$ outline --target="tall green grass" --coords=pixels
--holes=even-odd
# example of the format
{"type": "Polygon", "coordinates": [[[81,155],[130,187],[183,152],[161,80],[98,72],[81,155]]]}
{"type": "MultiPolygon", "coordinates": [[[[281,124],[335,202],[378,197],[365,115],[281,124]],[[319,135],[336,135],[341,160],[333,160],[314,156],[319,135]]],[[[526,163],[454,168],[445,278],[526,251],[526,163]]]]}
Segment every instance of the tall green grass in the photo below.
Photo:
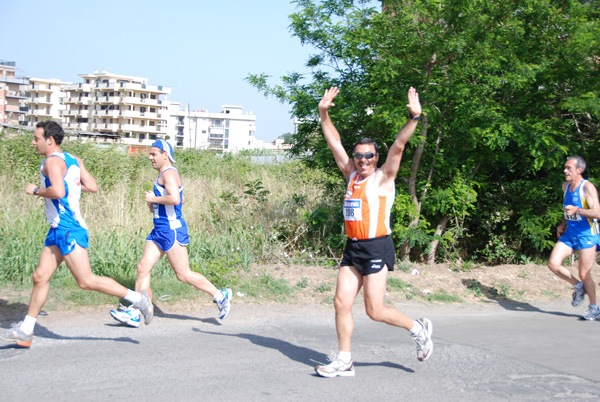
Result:
{"type": "MultiPolygon", "coordinates": [[[[220,155],[205,151],[186,150],[176,152],[177,167],[183,178],[184,198],[183,214],[189,228],[190,244],[188,248],[191,268],[205,275],[218,286],[235,285],[240,271],[246,270],[254,263],[290,261],[310,255],[312,259],[325,261],[343,247],[343,222],[339,206],[345,183],[336,183],[337,189],[330,192],[332,180],[323,173],[297,161],[265,165],[252,164],[248,156],[220,155]]],[[[88,225],[90,240],[89,257],[95,273],[108,276],[132,288],[135,280],[137,264],[142,254],[146,236],[152,228],[152,218],[144,199],[144,192],[150,190],[157,174],[145,155],[127,155],[123,149],[115,146],[103,147],[66,139],[61,148],[82,157],[89,172],[98,180],[99,190],[97,194],[84,194],[81,201],[82,213],[88,225]]],[[[48,227],[44,219],[42,200],[24,193],[27,182],[39,183],[39,165],[43,158],[35,153],[30,135],[4,135],[0,136],[0,176],[4,189],[0,196],[0,283],[28,283],[36,266],[48,227]]],[[[165,257],[154,269],[152,275],[153,288],[161,288],[165,292],[177,293],[180,289],[165,284],[177,281],[165,257]]],[[[55,274],[56,279],[70,276],[64,267],[55,274]]],[[[72,283],[60,280],[56,283],[72,283]]]]}

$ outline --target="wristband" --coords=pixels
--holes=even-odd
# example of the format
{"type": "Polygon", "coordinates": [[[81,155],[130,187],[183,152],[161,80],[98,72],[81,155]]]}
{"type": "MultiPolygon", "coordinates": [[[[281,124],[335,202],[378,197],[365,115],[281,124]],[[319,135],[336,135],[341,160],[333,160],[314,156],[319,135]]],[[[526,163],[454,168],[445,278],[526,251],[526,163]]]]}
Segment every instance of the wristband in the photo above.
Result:
{"type": "Polygon", "coordinates": [[[37,191],[39,190],[39,186],[38,188],[37,186],[33,192],[33,195],[37,195],[37,191]]]}
{"type": "Polygon", "coordinates": [[[413,116],[409,111],[409,119],[418,121],[419,119],[420,121],[421,115],[417,116],[413,116]]]}

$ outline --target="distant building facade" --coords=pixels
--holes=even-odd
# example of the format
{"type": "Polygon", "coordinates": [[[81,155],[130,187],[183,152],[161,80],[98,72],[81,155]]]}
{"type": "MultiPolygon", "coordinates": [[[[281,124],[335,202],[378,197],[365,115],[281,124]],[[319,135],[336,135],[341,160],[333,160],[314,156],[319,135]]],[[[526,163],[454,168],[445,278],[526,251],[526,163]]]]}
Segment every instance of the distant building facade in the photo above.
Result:
{"type": "Polygon", "coordinates": [[[111,142],[132,145],[149,145],[158,138],[164,138],[167,134],[166,126],[168,106],[165,97],[171,91],[169,87],[150,85],[147,79],[136,77],[109,73],[105,70],[100,73],[86,74],[79,75],[84,82],[63,86],[64,96],[59,102],[66,106],[62,113],[64,121],[64,128],[68,130],[75,130],[80,137],[103,142],[111,142]]]}
{"type": "Polygon", "coordinates": [[[173,102],[170,107],[170,118],[168,124],[169,132],[175,135],[169,135],[169,140],[175,147],[205,149],[223,152],[235,152],[245,149],[251,149],[256,148],[257,139],[253,134],[256,130],[256,116],[250,113],[244,113],[242,106],[223,105],[221,111],[217,113],[200,110],[191,111],[187,109],[181,110],[181,104],[173,102]]]}
{"type": "Polygon", "coordinates": [[[66,105],[61,103],[61,99],[65,96],[64,88],[72,83],[68,82],[64,82],[57,79],[51,79],[29,78],[29,82],[27,86],[26,98],[23,102],[27,109],[23,122],[27,126],[34,126],[39,122],[47,120],[52,120],[57,122],[64,126],[66,121],[62,114],[66,109],[66,105]]]}
{"type": "MultiPolygon", "coordinates": [[[[157,139],[165,139],[175,148],[191,148],[233,153],[249,149],[263,149],[282,151],[290,148],[280,138],[269,144],[256,138],[256,116],[249,112],[244,112],[242,106],[223,105],[220,112],[211,112],[200,110],[181,109],[181,103],[167,100],[167,95],[171,93],[171,88],[158,85],[150,85],[145,78],[96,71],[92,74],[79,74],[83,82],[73,83],[54,79],[32,78],[14,78],[15,62],[10,62],[5,66],[0,64],[3,80],[1,84],[0,96],[4,96],[2,91],[7,90],[9,102],[2,102],[3,106],[10,105],[10,121],[0,121],[0,123],[19,124],[34,127],[40,121],[53,120],[61,124],[67,133],[87,141],[127,145],[132,153],[146,149],[157,139]]],[[[3,117],[8,115],[1,108],[3,117]]]]}
{"type": "Polygon", "coordinates": [[[16,62],[12,61],[6,61],[0,60],[0,123],[15,125],[19,125],[25,114],[25,107],[21,104],[25,97],[25,90],[28,82],[27,78],[22,78],[16,77],[16,62]]]}

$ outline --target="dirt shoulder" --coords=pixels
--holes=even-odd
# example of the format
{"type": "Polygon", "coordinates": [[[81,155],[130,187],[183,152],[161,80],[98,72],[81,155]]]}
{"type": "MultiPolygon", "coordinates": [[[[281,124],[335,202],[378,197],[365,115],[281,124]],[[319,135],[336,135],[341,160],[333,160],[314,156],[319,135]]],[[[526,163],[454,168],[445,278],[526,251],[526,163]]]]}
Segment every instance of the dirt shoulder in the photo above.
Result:
{"type": "MultiPolygon", "coordinates": [[[[571,286],[566,282],[558,278],[545,266],[532,264],[524,265],[507,265],[474,267],[468,270],[447,264],[426,265],[418,264],[410,264],[405,270],[399,269],[389,273],[387,298],[397,302],[404,300],[414,301],[476,304],[488,299],[501,299],[523,303],[548,302],[571,296],[571,286]]],[[[255,267],[253,269],[255,273],[268,273],[274,277],[286,279],[291,286],[305,285],[292,302],[298,303],[307,302],[312,303],[334,293],[337,268],[310,267],[281,264],[255,267]],[[332,291],[320,291],[330,287],[332,291]]],[[[570,267],[572,272],[576,274],[576,267],[570,267]]]]}
{"type": "MultiPolygon", "coordinates": [[[[509,304],[524,309],[557,303],[567,303],[573,291],[568,283],[559,279],[544,266],[531,264],[527,265],[507,265],[474,267],[468,270],[447,264],[425,265],[411,264],[404,270],[398,268],[389,274],[386,301],[390,305],[423,304],[448,308],[455,306],[462,311],[486,305],[509,304]]],[[[270,294],[246,294],[243,288],[234,289],[234,304],[288,305],[332,305],[338,268],[277,264],[254,266],[242,275],[247,277],[267,275],[275,279],[283,279],[291,291],[277,298],[270,294]]],[[[17,292],[4,286],[0,295],[0,322],[21,319],[29,301],[30,289],[17,292]]],[[[214,306],[207,296],[196,299],[175,302],[165,299],[155,301],[156,306],[173,311],[196,311],[214,306]]],[[[57,303],[51,294],[45,309],[54,313],[79,313],[83,310],[103,310],[114,308],[114,304],[81,307],[68,303],[57,303]]],[[[362,304],[362,298],[360,294],[355,304],[362,304]]],[[[576,267],[570,267],[572,273],[576,272],[576,267]]]]}

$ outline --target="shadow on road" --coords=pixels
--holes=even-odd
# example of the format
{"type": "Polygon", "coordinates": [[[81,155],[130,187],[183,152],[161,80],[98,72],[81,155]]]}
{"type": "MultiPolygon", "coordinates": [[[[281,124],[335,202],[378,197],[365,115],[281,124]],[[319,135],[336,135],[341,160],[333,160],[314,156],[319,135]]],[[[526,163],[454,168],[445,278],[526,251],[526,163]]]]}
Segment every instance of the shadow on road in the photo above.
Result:
{"type": "MultiPolygon", "coordinates": [[[[82,336],[65,336],[58,334],[39,324],[36,324],[33,341],[35,345],[35,338],[43,338],[61,340],[80,340],[87,341],[85,340],[103,341],[126,342],[135,344],[139,344],[140,342],[136,340],[132,339],[128,337],[120,337],[116,338],[104,337],[82,336]]],[[[12,343],[7,343],[7,346],[1,346],[0,349],[19,348],[16,344],[12,343]]]]}
{"type": "Polygon", "coordinates": [[[567,317],[573,317],[578,319],[582,318],[580,314],[570,314],[559,311],[547,311],[539,308],[528,303],[515,300],[503,295],[494,287],[484,285],[474,279],[463,279],[462,282],[468,290],[479,290],[484,297],[488,298],[488,303],[495,303],[507,310],[513,311],[534,312],[549,314],[567,317]]]}
{"type": "Polygon", "coordinates": [[[305,347],[301,347],[280,339],[253,334],[245,333],[232,334],[211,332],[212,331],[205,331],[197,328],[193,328],[194,331],[206,334],[224,336],[236,337],[246,339],[258,346],[273,349],[278,351],[292,360],[312,367],[327,358],[324,354],[305,347]]]}
{"type": "Polygon", "coordinates": [[[154,311],[154,316],[164,318],[170,319],[187,320],[191,320],[198,321],[209,324],[218,325],[223,325],[215,318],[201,318],[183,315],[177,314],[167,313],[163,311],[157,306],[155,306],[154,311]]]}

